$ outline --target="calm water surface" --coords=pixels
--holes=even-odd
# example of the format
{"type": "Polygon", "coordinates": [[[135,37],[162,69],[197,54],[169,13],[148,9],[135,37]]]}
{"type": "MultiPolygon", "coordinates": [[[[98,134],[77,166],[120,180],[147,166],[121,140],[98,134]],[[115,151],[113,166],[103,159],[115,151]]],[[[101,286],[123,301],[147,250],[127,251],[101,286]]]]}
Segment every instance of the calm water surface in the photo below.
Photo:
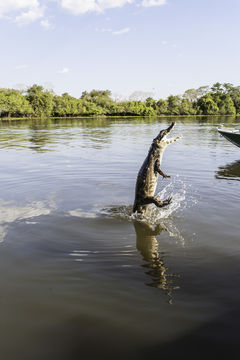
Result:
{"type": "MultiPolygon", "coordinates": [[[[164,155],[162,168],[172,178],[159,180],[158,191],[163,198],[172,195],[173,201],[168,209],[153,209],[148,222],[139,222],[131,216],[136,176],[152,140],[162,128],[170,123],[171,119],[152,120],[132,119],[106,120],[102,119],[11,122],[0,122],[0,241],[0,358],[4,360],[25,359],[89,359],[100,357],[107,359],[147,359],[151,357],[198,359],[230,356],[237,359],[239,349],[240,283],[240,251],[239,222],[240,150],[219,136],[216,130],[217,120],[187,119],[179,118],[173,134],[184,136],[180,141],[168,147],[164,155]]],[[[236,127],[237,120],[227,118],[220,120],[236,127]]]]}

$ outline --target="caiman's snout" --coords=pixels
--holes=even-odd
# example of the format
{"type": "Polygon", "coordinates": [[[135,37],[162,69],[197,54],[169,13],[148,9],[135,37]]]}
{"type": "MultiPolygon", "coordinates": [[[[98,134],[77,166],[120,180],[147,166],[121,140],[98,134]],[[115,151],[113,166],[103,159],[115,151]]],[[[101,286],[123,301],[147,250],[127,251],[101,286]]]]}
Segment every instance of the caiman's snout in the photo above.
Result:
{"type": "Polygon", "coordinates": [[[161,130],[159,134],[154,140],[158,140],[156,141],[158,142],[164,139],[173,129],[175,125],[175,122],[172,122],[170,126],[166,129],[165,130],[161,130]]]}
{"type": "Polygon", "coordinates": [[[176,123],[174,122],[171,123],[171,124],[166,130],[167,133],[170,133],[173,129],[176,123]]]}

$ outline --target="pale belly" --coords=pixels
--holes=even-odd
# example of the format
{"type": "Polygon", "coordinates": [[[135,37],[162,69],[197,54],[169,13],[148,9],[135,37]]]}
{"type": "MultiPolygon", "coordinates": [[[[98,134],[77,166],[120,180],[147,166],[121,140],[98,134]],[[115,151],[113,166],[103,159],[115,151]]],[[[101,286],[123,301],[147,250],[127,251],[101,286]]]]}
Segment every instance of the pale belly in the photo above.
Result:
{"type": "Polygon", "coordinates": [[[146,192],[148,196],[154,196],[156,190],[158,177],[158,173],[156,176],[155,174],[155,172],[153,176],[151,176],[151,180],[146,179],[145,188],[145,192],[146,192]]]}

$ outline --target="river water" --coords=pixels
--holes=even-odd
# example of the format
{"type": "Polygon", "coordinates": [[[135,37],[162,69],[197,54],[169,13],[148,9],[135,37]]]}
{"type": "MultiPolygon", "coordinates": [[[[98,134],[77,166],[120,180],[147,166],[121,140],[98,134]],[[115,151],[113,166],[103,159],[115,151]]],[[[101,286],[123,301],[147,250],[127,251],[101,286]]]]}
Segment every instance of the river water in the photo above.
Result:
{"type": "Polygon", "coordinates": [[[239,223],[240,149],[220,137],[216,130],[217,122],[227,123],[234,127],[239,121],[233,118],[191,119],[175,119],[177,123],[173,135],[183,138],[166,149],[161,168],[172,178],[159,180],[157,191],[162,198],[173,196],[171,205],[163,209],[152,208],[148,221],[140,221],[131,215],[137,173],[153,139],[172,119],[120,119],[87,119],[45,120],[0,122],[0,289],[0,358],[5,360],[26,359],[89,359],[100,357],[107,359],[147,359],[156,355],[168,359],[198,359],[230,356],[237,359],[239,349],[240,281],[240,250],[239,223]]]}

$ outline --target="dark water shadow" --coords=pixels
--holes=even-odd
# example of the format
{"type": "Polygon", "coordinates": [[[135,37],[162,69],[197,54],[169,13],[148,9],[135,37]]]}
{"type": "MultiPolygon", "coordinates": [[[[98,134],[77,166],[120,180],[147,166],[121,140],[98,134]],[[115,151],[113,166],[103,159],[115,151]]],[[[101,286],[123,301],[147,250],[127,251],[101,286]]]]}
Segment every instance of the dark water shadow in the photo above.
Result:
{"type": "Polygon", "coordinates": [[[136,248],[141,254],[145,262],[142,266],[146,269],[146,273],[150,278],[150,282],[146,283],[147,286],[153,287],[162,290],[167,293],[168,297],[168,302],[172,305],[173,297],[173,290],[179,289],[179,286],[175,284],[175,279],[180,276],[169,272],[167,267],[164,263],[164,258],[165,254],[158,251],[158,241],[155,237],[159,235],[164,231],[168,232],[168,228],[163,224],[158,224],[154,227],[146,223],[135,220],[133,222],[136,234],[136,248]]]}
{"type": "Polygon", "coordinates": [[[42,360],[46,359],[59,360],[74,360],[81,359],[92,360],[101,359],[110,360],[114,359],[118,360],[127,359],[136,360],[141,358],[141,347],[136,345],[136,339],[133,338],[133,334],[127,328],[115,325],[105,319],[88,316],[80,316],[68,320],[53,327],[48,329],[45,333],[38,333],[38,339],[33,342],[35,349],[35,353],[33,347],[28,353],[29,356],[36,355],[30,359],[42,360]],[[43,346],[39,346],[42,342],[43,346]]]}
{"type": "Polygon", "coordinates": [[[142,352],[142,359],[150,358],[161,353],[161,357],[167,360],[178,359],[193,360],[212,359],[225,359],[229,358],[232,360],[239,359],[240,341],[240,322],[239,324],[240,313],[240,309],[233,309],[232,311],[224,313],[205,324],[190,332],[174,340],[164,344],[160,344],[155,346],[146,348],[142,352]]]}
{"type": "Polygon", "coordinates": [[[240,160],[227,164],[223,166],[219,166],[218,170],[216,171],[215,178],[218,179],[233,180],[240,181],[240,160]]]}
{"type": "MultiPolygon", "coordinates": [[[[240,342],[239,341],[239,332],[240,328],[239,321],[240,311],[234,309],[223,314],[198,327],[178,336],[168,342],[144,346],[144,338],[137,333],[132,333],[128,327],[123,325],[119,326],[101,317],[90,316],[88,315],[77,316],[49,327],[32,335],[29,339],[29,346],[22,348],[19,344],[19,353],[24,354],[26,359],[45,360],[45,359],[60,360],[76,360],[80,358],[88,360],[94,360],[100,358],[107,360],[115,359],[120,360],[124,359],[128,360],[145,360],[162,358],[166,360],[183,359],[187,360],[218,359],[228,359],[235,360],[239,359],[240,342]]],[[[17,358],[14,347],[11,347],[9,356],[5,356],[3,360],[11,360],[17,358]]],[[[159,326],[161,326],[161,321],[159,318],[159,326]]]]}
{"type": "Polygon", "coordinates": [[[82,357],[87,360],[101,358],[107,360],[118,359],[145,360],[153,358],[162,358],[166,360],[183,359],[188,360],[217,359],[225,359],[229,358],[232,360],[239,359],[239,352],[240,348],[239,337],[239,311],[234,310],[220,316],[205,324],[171,341],[164,343],[142,347],[139,342],[145,339],[136,339],[128,328],[117,327],[112,324],[100,319],[85,317],[84,316],[71,319],[49,329],[43,333],[38,333],[38,339],[36,343],[34,338],[28,350],[29,359],[44,360],[42,359],[76,360],[82,357]]]}

